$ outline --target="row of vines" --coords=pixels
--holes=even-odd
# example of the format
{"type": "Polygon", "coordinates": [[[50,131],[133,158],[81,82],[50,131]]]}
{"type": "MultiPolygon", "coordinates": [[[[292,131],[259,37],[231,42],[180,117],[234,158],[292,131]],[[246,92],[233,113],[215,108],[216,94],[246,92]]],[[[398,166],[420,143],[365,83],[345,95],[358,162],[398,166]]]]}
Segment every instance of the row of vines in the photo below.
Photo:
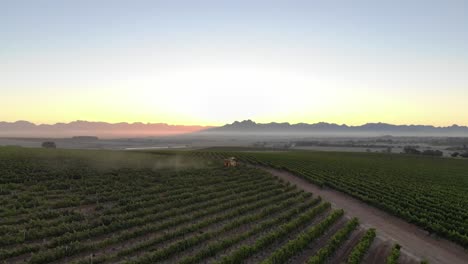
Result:
{"type": "MultiPolygon", "coordinates": [[[[211,158],[218,159],[216,163],[209,162],[202,154],[185,158],[192,167],[160,166],[168,158],[159,154],[137,154],[147,161],[152,159],[158,166],[140,166],[138,162],[103,167],[80,157],[86,154],[55,150],[28,151],[28,149],[0,149],[0,262],[13,263],[193,263],[294,263],[301,257],[304,263],[361,263],[374,238],[360,228],[358,219],[346,219],[342,210],[334,210],[328,202],[310,193],[305,192],[258,169],[245,166],[224,169],[220,164],[218,152],[209,154],[211,158]],[[352,249],[349,254],[338,259],[336,252],[346,247],[352,249]],[[360,237],[359,241],[351,243],[350,236],[360,237]]],[[[98,159],[105,159],[111,152],[89,152],[98,159]]],[[[132,153],[122,154],[129,159],[135,159],[132,153]]]]}
{"type": "Polygon", "coordinates": [[[281,152],[255,152],[201,151],[191,155],[204,157],[219,158],[230,156],[235,156],[245,162],[288,170],[320,186],[339,190],[404,219],[421,227],[429,232],[451,240],[463,246],[468,249],[468,163],[463,160],[459,160],[425,157],[361,153],[303,152],[299,151],[281,152]]]}

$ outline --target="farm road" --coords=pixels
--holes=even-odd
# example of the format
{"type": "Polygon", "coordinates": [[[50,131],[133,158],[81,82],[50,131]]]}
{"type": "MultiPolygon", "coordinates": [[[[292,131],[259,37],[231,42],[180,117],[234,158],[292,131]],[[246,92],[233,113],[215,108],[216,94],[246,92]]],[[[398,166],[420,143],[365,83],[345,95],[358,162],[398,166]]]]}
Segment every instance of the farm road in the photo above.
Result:
{"type": "Polygon", "coordinates": [[[345,210],[347,216],[359,218],[361,225],[367,228],[376,228],[378,236],[385,240],[392,240],[399,243],[402,247],[403,252],[418,259],[424,258],[432,264],[440,263],[453,264],[468,264],[468,252],[462,247],[447,240],[436,238],[429,236],[427,232],[416,226],[365,203],[346,194],[330,189],[322,189],[295,175],[289,172],[263,167],[257,167],[267,171],[273,175],[289,182],[304,190],[312,193],[317,196],[321,196],[324,200],[328,201],[336,208],[341,208],[345,210]]]}

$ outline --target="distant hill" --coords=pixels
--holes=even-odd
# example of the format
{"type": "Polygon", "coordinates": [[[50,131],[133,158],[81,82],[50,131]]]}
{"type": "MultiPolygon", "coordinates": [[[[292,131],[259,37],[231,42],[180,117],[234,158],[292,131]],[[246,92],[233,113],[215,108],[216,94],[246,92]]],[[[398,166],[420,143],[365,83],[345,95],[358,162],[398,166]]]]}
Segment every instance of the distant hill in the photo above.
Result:
{"type": "Polygon", "coordinates": [[[37,125],[27,121],[17,121],[15,122],[0,122],[0,137],[71,137],[80,138],[84,135],[86,138],[93,137],[107,138],[128,137],[159,136],[177,135],[194,132],[209,128],[204,126],[194,126],[170,125],[163,123],[112,123],[100,122],[76,121],[68,123],[44,124],[37,125]]]}
{"type": "Polygon", "coordinates": [[[219,127],[208,129],[200,132],[203,133],[230,134],[242,133],[240,134],[258,134],[262,133],[271,134],[286,134],[290,135],[295,134],[313,135],[315,134],[328,135],[356,135],[360,134],[365,135],[394,135],[417,136],[468,136],[468,127],[455,125],[444,127],[438,127],[426,125],[395,125],[383,123],[369,123],[359,126],[337,125],[339,124],[321,122],[312,124],[300,123],[296,124],[284,123],[257,123],[251,120],[246,120],[239,122],[239,121],[219,127]]]}

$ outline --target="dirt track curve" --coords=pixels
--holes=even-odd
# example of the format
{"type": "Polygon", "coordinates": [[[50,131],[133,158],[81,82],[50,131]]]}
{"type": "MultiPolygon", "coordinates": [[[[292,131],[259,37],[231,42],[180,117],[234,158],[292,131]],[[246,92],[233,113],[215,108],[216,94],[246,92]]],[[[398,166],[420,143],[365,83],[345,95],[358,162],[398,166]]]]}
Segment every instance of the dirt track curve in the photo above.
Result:
{"type": "Polygon", "coordinates": [[[440,263],[453,264],[468,264],[468,252],[462,247],[447,240],[432,237],[425,231],[420,228],[405,221],[367,204],[346,194],[330,189],[322,189],[299,177],[289,172],[263,167],[259,167],[282,179],[294,184],[299,188],[319,196],[330,202],[334,207],[344,209],[347,216],[359,218],[361,224],[365,227],[373,227],[377,229],[378,236],[385,240],[393,240],[399,243],[405,253],[418,259],[424,258],[432,264],[440,263]]]}

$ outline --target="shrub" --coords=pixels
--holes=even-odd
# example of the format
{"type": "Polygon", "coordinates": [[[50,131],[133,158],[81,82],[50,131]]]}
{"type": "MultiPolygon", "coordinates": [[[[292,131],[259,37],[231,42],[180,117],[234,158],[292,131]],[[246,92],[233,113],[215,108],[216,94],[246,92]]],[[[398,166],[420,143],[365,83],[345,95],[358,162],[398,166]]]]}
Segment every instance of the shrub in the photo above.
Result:
{"type": "Polygon", "coordinates": [[[387,264],[398,264],[398,258],[399,260],[401,246],[399,244],[395,244],[392,249],[391,252],[387,258],[387,264]]]}

